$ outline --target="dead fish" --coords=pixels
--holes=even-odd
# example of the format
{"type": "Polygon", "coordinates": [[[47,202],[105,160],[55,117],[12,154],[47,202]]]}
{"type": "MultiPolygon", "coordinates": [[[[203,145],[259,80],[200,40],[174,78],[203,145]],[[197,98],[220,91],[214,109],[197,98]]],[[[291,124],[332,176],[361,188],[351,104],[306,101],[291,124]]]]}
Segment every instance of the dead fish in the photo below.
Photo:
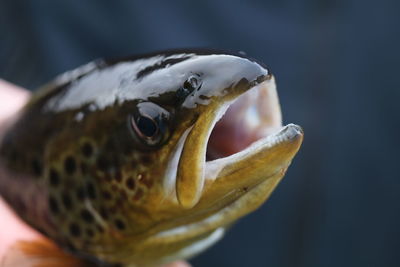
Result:
{"type": "Polygon", "coordinates": [[[221,239],[227,227],[238,219],[259,207],[269,196],[284,175],[301,144],[303,137],[302,129],[293,123],[282,127],[280,108],[273,75],[261,64],[240,54],[199,50],[176,50],[114,60],[98,60],[61,75],[35,93],[2,138],[0,149],[0,194],[24,221],[52,240],[68,253],[96,264],[127,266],[153,266],[196,255],[221,239]]]}

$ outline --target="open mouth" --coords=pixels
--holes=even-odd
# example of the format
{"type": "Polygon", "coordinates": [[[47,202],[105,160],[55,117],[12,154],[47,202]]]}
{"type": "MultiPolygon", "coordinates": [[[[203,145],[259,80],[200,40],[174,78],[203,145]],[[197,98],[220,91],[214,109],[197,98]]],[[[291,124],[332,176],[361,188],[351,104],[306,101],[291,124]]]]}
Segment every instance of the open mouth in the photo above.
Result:
{"type": "Polygon", "coordinates": [[[243,150],[253,143],[265,137],[282,129],[282,120],[279,102],[273,76],[272,79],[263,82],[252,88],[237,98],[230,105],[224,114],[216,123],[212,131],[208,141],[206,155],[206,160],[209,161],[229,156],[234,154],[243,150]]]}
{"type": "MultiPolygon", "coordinates": [[[[215,199],[226,193],[232,192],[240,188],[251,188],[256,185],[279,172],[284,172],[300,146],[302,138],[302,131],[300,127],[292,124],[282,127],[280,108],[273,75],[270,79],[266,80],[255,86],[233,100],[223,103],[213,115],[213,119],[205,115],[198,119],[195,125],[182,136],[182,142],[174,155],[176,156],[176,164],[170,164],[169,170],[175,170],[174,166],[177,166],[176,177],[176,193],[180,204],[188,209],[198,203],[200,198],[205,199],[208,195],[215,199]]],[[[175,172],[168,172],[170,178],[175,178],[175,172]]]]}

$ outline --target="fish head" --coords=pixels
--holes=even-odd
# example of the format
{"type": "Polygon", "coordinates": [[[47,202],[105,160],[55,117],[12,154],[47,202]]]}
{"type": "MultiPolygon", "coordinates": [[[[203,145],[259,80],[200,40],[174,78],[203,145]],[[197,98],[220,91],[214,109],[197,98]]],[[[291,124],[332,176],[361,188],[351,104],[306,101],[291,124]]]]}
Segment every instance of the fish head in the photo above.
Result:
{"type": "MultiPolygon", "coordinates": [[[[208,234],[229,224],[260,206],[268,197],[283,176],[302,143],[303,131],[299,126],[292,124],[282,126],[281,113],[273,75],[261,64],[244,56],[222,53],[199,54],[195,53],[187,53],[183,55],[169,55],[176,60],[157,69],[144,70],[140,82],[146,95],[137,101],[136,112],[128,119],[131,134],[136,141],[142,145],[142,153],[150,153],[154,156],[143,168],[152,181],[153,187],[146,191],[145,200],[141,205],[151,222],[143,232],[146,240],[142,244],[142,250],[152,251],[167,243],[175,252],[185,244],[196,241],[208,234]]],[[[198,252],[192,251],[186,255],[191,255],[198,252]]],[[[142,215],[136,214],[136,219],[142,215]]]]}
{"type": "Polygon", "coordinates": [[[69,243],[80,254],[109,262],[136,263],[140,266],[166,262],[176,258],[186,258],[199,252],[218,240],[226,226],[260,206],[268,197],[285,173],[302,142],[303,132],[299,126],[291,124],[283,127],[274,77],[265,66],[243,55],[214,51],[185,50],[161,53],[113,61],[101,61],[62,75],[52,84],[35,95],[27,107],[26,117],[17,124],[17,129],[39,122],[44,130],[38,132],[47,138],[33,139],[28,143],[40,150],[45,147],[46,177],[52,229],[45,232],[60,243],[69,243]],[[68,212],[60,213],[54,202],[63,203],[68,212]],[[82,237],[82,231],[90,223],[87,236],[82,237]],[[72,206],[69,195],[78,197],[72,206]]]}
{"type": "Polygon", "coordinates": [[[281,127],[281,116],[275,88],[274,78],[265,67],[255,61],[239,55],[210,51],[206,53],[191,52],[167,54],[151,63],[137,69],[133,82],[128,83],[128,89],[122,89],[120,94],[124,101],[122,107],[124,114],[118,117],[127,117],[127,125],[134,144],[134,154],[139,158],[148,159],[140,162],[140,168],[146,171],[140,173],[135,172],[135,176],[146,177],[156,190],[146,190],[144,197],[151,207],[158,202],[166,200],[186,209],[198,204],[202,194],[206,179],[207,161],[234,154],[273,130],[281,127]]]}
{"type": "Polygon", "coordinates": [[[244,56],[213,51],[205,53],[191,52],[167,54],[145,67],[141,66],[136,72],[134,84],[128,83],[130,90],[121,90],[121,95],[124,100],[129,99],[123,109],[131,139],[134,149],[133,158],[137,158],[132,167],[126,168],[124,180],[134,177],[137,184],[144,183],[146,187],[135,189],[133,205],[141,209],[132,209],[136,223],[146,213],[146,226],[174,221],[178,218],[200,213],[216,203],[227,205],[271,177],[274,182],[279,181],[299,148],[302,141],[303,133],[300,127],[295,125],[282,126],[281,113],[273,75],[261,64],[244,56]]]}

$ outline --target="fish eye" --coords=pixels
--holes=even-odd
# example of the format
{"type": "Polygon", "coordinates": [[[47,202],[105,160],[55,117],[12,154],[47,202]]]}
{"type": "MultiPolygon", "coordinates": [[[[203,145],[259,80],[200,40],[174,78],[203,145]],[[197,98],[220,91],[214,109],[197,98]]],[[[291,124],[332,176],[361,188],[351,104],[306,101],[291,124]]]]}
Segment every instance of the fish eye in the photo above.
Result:
{"type": "Polygon", "coordinates": [[[169,114],[166,110],[155,104],[150,102],[142,102],[137,105],[137,110],[134,114],[130,116],[129,122],[131,130],[135,139],[146,145],[153,146],[161,144],[162,142],[166,140],[167,130],[167,123],[169,118],[169,114]]]}
{"type": "Polygon", "coordinates": [[[132,122],[132,124],[135,130],[141,138],[148,139],[154,138],[155,134],[156,135],[159,130],[157,123],[154,119],[145,115],[143,116],[138,116],[137,119],[132,122]]]}

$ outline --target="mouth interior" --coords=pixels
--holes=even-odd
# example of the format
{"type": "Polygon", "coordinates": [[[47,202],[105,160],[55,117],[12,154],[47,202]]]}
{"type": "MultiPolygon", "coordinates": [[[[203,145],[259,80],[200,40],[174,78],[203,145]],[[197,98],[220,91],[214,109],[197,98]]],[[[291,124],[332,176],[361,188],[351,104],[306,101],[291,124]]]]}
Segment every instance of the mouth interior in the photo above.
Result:
{"type": "Polygon", "coordinates": [[[207,144],[206,161],[210,161],[221,158],[226,157],[239,152],[243,150],[255,142],[265,137],[282,129],[282,123],[280,107],[274,81],[273,79],[264,82],[252,88],[237,98],[229,107],[225,113],[216,124],[213,129],[207,144]]]}

